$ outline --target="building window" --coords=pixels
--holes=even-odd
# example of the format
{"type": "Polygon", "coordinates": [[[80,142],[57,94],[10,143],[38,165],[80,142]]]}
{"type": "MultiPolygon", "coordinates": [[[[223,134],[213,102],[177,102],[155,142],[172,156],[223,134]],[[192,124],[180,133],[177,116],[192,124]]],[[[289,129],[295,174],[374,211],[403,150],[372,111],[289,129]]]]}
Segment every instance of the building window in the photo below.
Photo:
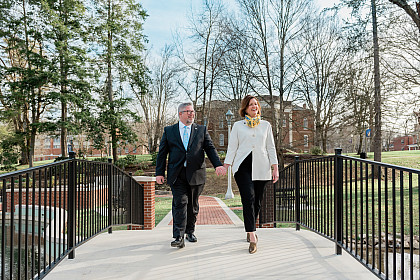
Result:
{"type": "Polygon", "coordinates": [[[304,147],[308,147],[309,146],[309,142],[308,135],[304,135],[304,147]]]}
{"type": "Polygon", "coordinates": [[[220,119],[219,122],[219,128],[221,128],[222,129],[224,125],[224,123],[223,119],[220,119]]]}
{"type": "Polygon", "coordinates": [[[308,120],[309,119],[305,118],[303,120],[303,126],[304,130],[308,130],[308,120]]]}
{"type": "Polygon", "coordinates": [[[125,149],[125,153],[128,154],[129,152],[129,148],[127,146],[125,149]]]}
{"type": "Polygon", "coordinates": [[[60,142],[60,138],[54,138],[53,143],[53,148],[55,149],[60,148],[61,144],[60,142]]]}
{"type": "Polygon", "coordinates": [[[224,134],[220,134],[219,137],[219,146],[224,146],[224,134]]]}
{"type": "Polygon", "coordinates": [[[402,139],[401,142],[401,144],[404,144],[404,139],[402,139]]]}
{"type": "Polygon", "coordinates": [[[50,149],[51,147],[51,145],[50,138],[45,138],[44,143],[44,148],[46,149],[50,149]]]}
{"type": "Polygon", "coordinates": [[[133,149],[133,153],[137,153],[137,148],[136,145],[133,149]]]}

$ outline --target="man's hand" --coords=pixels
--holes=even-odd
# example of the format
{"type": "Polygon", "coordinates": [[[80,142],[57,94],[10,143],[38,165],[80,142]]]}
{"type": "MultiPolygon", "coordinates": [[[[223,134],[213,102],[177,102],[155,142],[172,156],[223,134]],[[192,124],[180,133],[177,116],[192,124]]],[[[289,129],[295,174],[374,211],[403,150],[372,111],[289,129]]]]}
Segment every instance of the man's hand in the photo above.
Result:
{"type": "Polygon", "coordinates": [[[156,180],[157,184],[163,184],[165,180],[164,176],[156,176],[156,180]]]}
{"type": "Polygon", "coordinates": [[[226,168],[225,170],[224,166],[219,166],[217,167],[216,168],[216,173],[218,176],[225,175],[226,175],[226,168]]]}

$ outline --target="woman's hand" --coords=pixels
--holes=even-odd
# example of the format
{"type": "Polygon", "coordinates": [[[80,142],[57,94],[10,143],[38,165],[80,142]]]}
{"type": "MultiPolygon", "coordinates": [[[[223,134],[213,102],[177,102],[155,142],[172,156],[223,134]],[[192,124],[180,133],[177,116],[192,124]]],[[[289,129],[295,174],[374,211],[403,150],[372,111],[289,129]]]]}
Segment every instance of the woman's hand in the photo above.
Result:
{"type": "Polygon", "coordinates": [[[278,181],[279,177],[279,173],[278,166],[277,164],[273,164],[272,166],[273,168],[272,176],[273,180],[273,183],[276,183],[278,181]]]}

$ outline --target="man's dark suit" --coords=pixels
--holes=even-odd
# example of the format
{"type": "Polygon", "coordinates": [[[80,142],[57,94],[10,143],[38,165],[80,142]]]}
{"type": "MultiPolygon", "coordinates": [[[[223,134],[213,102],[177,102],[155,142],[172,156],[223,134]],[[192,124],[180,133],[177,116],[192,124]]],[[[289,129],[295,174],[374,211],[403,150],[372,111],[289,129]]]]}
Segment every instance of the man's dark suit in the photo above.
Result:
{"type": "Polygon", "coordinates": [[[189,234],[194,232],[196,219],[198,212],[198,198],[203,189],[206,177],[205,152],[214,167],[222,166],[219,157],[205,126],[194,124],[191,127],[191,133],[186,151],[184,147],[181,138],[179,128],[179,123],[164,128],[164,133],[160,142],[159,151],[156,163],[156,176],[165,176],[166,162],[167,156],[169,153],[167,168],[167,182],[171,187],[173,198],[172,204],[173,224],[173,237],[183,237],[185,233],[189,234]],[[186,167],[183,166],[186,160],[186,167]]]}

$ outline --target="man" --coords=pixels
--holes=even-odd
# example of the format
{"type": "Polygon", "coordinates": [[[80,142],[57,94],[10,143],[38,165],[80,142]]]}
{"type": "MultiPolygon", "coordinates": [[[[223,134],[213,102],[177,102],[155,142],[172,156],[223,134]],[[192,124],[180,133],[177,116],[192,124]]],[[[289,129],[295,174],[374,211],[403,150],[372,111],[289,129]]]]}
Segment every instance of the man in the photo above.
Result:
{"type": "Polygon", "coordinates": [[[160,143],[158,155],[156,163],[156,182],[160,184],[164,183],[167,155],[169,154],[167,170],[167,181],[171,188],[173,196],[172,204],[173,226],[173,237],[175,240],[171,242],[171,246],[181,248],[185,247],[184,236],[186,233],[186,239],[191,242],[197,242],[197,238],[194,234],[197,215],[199,210],[198,199],[204,187],[206,174],[206,169],[204,152],[206,153],[212,164],[216,169],[216,175],[226,175],[226,170],[221,163],[215,148],[205,126],[194,124],[195,111],[191,102],[180,104],[178,108],[179,123],[164,128],[164,132],[160,143]]]}

